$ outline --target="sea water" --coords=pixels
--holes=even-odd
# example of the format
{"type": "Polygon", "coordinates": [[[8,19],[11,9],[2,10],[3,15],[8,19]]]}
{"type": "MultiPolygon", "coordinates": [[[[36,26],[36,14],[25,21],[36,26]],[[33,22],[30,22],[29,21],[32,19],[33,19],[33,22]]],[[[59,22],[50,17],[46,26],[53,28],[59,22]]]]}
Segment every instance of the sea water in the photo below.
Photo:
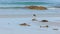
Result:
{"type": "MultiPolygon", "coordinates": [[[[8,13],[8,14],[12,13],[10,14],[16,14],[27,13],[25,14],[29,13],[27,14],[34,13],[39,13],[37,14],[42,13],[48,13],[46,12],[51,13],[56,13],[55,7],[54,9],[52,5],[54,5],[54,3],[41,2],[9,2],[11,3],[5,2],[1,2],[0,5],[0,15],[2,12],[6,14],[8,13]],[[44,6],[48,8],[48,10],[31,10],[24,8],[21,7],[26,7],[27,6],[44,6]],[[50,10],[53,9],[55,10],[50,10]]],[[[56,10],[59,11],[59,10],[60,9],[56,10]]],[[[59,13],[59,12],[58,11],[58,13],[59,13]]]]}

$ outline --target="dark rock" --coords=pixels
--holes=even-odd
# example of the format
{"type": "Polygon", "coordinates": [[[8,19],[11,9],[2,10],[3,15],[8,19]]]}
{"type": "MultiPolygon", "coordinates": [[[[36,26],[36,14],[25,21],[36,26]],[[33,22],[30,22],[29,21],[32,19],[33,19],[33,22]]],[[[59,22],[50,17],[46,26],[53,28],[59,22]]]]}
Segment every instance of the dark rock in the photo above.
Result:
{"type": "Polygon", "coordinates": [[[52,30],[59,30],[55,28],[55,29],[52,30]]]}
{"type": "Polygon", "coordinates": [[[43,20],[40,22],[48,22],[48,20],[43,20]]]}
{"type": "Polygon", "coordinates": [[[40,28],[44,27],[48,28],[50,26],[47,25],[45,26],[40,26],[40,28]]]}
{"type": "Polygon", "coordinates": [[[31,26],[25,23],[23,23],[18,25],[25,26],[31,26]]]}

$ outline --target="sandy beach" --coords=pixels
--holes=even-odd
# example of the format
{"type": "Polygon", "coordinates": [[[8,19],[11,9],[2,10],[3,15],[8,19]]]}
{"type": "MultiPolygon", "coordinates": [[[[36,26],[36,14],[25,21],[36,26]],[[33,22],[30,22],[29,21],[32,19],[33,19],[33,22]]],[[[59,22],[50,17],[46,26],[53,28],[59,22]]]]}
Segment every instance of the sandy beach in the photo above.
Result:
{"type": "Polygon", "coordinates": [[[35,10],[23,9],[25,10],[21,9],[0,9],[0,34],[37,34],[37,33],[40,34],[40,33],[43,34],[49,34],[49,33],[54,34],[59,34],[60,32],[60,9],[56,9],[55,11],[55,9],[43,10],[35,10]],[[22,26],[18,25],[23,23],[27,23],[29,25],[31,26],[22,26]],[[33,14],[36,14],[36,17],[37,21],[32,21],[32,19],[33,17],[34,19],[33,14]],[[41,25],[48,25],[50,27],[46,28],[40,28],[41,25]],[[48,20],[48,22],[39,22],[42,20],[48,20]],[[56,28],[57,28],[59,30],[52,30],[56,28]],[[3,33],[3,32],[4,32],[5,33],[3,33]],[[23,33],[23,32],[24,32],[25,33],[23,33]],[[47,33],[47,32],[48,32],[48,33],[47,33]]]}
{"type": "Polygon", "coordinates": [[[0,0],[0,34],[60,34],[60,0],[0,0]]]}

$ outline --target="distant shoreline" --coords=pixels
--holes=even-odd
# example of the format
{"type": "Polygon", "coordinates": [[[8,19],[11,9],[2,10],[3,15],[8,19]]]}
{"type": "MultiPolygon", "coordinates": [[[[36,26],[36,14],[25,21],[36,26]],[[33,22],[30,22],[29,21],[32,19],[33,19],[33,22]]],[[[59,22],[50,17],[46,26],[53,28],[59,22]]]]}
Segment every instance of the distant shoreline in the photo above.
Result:
{"type": "MultiPolygon", "coordinates": [[[[27,9],[29,8],[23,7],[0,7],[0,9],[27,9]]],[[[60,9],[60,8],[54,7],[45,7],[48,9],[60,9]]]]}

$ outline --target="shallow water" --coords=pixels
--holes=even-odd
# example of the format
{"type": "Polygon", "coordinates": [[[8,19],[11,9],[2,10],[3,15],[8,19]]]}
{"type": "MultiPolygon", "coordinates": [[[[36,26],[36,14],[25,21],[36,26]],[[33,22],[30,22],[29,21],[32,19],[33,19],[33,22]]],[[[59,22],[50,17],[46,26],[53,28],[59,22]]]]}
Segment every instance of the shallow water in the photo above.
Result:
{"type": "Polygon", "coordinates": [[[33,10],[27,9],[23,9],[19,8],[21,9],[17,8],[19,9],[0,9],[0,15],[6,15],[17,14],[60,14],[60,9],[54,9],[42,10],[33,10]]]}

